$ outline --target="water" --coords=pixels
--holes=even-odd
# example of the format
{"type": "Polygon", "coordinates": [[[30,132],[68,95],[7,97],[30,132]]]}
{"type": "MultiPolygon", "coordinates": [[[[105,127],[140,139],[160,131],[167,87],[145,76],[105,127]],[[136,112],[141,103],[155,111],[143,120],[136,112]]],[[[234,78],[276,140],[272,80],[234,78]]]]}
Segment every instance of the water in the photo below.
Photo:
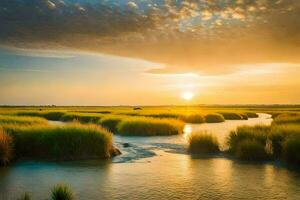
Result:
{"type": "Polygon", "coordinates": [[[26,191],[30,193],[34,199],[49,199],[51,187],[55,184],[62,182],[69,184],[74,192],[77,199],[128,199],[132,200],[145,199],[298,199],[300,192],[300,172],[294,169],[290,169],[272,162],[263,164],[245,163],[221,157],[211,158],[193,158],[185,152],[186,137],[191,131],[208,129],[215,134],[222,142],[230,129],[235,129],[238,125],[251,124],[269,124],[272,120],[266,115],[260,115],[260,118],[246,121],[228,121],[224,123],[216,124],[188,125],[185,131],[185,135],[166,137],[115,137],[115,143],[123,152],[122,156],[117,157],[110,161],[65,162],[61,163],[45,162],[36,162],[30,161],[17,163],[7,168],[0,168],[0,199],[15,199],[26,191]],[[123,143],[129,143],[129,147],[124,147],[123,143]]]}

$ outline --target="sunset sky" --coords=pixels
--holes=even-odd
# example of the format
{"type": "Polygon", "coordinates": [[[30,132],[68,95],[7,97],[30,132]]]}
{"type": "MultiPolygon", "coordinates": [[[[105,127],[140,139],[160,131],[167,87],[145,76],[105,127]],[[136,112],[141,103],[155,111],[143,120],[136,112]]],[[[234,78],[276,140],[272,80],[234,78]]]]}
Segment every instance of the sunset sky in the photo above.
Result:
{"type": "Polygon", "coordinates": [[[296,0],[145,0],[138,1],[112,0],[0,0],[0,104],[19,105],[38,105],[45,104],[68,105],[143,105],[190,104],[296,104],[300,102],[300,2],[296,0]],[[195,96],[188,102],[180,97],[187,91],[195,96]]]}

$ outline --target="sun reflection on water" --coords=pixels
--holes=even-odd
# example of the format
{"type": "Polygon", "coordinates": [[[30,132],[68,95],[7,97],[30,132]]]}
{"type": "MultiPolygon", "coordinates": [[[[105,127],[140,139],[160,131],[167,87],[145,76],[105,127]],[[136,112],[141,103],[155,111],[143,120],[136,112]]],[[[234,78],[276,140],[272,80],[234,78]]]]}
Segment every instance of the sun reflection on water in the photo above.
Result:
{"type": "Polygon", "coordinates": [[[184,134],[183,135],[185,141],[188,142],[189,137],[192,132],[192,128],[191,125],[187,124],[186,124],[183,131],[184,134]]]}

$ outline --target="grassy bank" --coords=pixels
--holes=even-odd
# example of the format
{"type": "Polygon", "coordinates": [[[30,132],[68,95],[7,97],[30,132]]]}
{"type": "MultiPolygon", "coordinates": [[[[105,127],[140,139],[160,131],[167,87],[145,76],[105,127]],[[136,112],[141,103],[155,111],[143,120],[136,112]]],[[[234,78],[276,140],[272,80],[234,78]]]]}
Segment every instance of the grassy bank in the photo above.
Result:
{"type": "Polygon", "coordinates": [[[18,116],[4,115],[0,115],[0,124],[10,124],[27,125],[35,125],[39,124],[40,125],[44,125],[48,124],[47,120],[43,119],[44,118],[34,117],[22,117],[18,116]]]}
{"type": "Polygon", "coordinates": [[[242,160],[255,161],[267,160],[269,157],[269,156],[266,151],[265,146],[265,145],[254,139],[244,139],[238,143],[238,145],[235,151],[235,156],[240,159],[242,160]]]}
{"type": "Polygon", "coordinates": [[[225,121],[225,117],[224,119],[223,115],[219,114],[207,114],[205,117],[205,122],[208,123],[218,123],[223,122],[225,121]]]}
{"type": "Polygon", "coordinates": [[[184,124],[182,121],[173,119],[160,119],[141,117],[133,117],[135,118],[130,118],[122,120],[118,125],[117,128],[117,132],[122,135],[135,136],[163,136],[181,134],[183,131],[184,124]]]}
{"type": "Polygon", "coordinates": [[[59,121],[61,118],[65,113],[66,112],[58,111],[21,111],[14,113],[18,116],[32,116],[46,118],[44,119],[59,121]]]}
{"type": "Polygon", "coordinates": [[[189,144],[188,151],[192,153],[199,153],[203,154],[208,153],[216,153],[220,151],[219,144],[217,138],[211,134],[204,132],[196,132],[198,133],[193,133],[189,135],[188,142],[189,144]]]}
{"type": "Polygon", "coordinates": [[[117,133],[118,131],[117,127],[120,122],[126,118],[127,118],[129,117],[120,116],[116,115],[116,116],[109,115],[111,116],[106,116],[100,119],[98,122],[101,126],[105,128],[114,133],[117,133]]]}
{"type": "Polygon", "coordinates": [[[12,160],[13,156],[13,142],[11,136],[7,134],[1,126],[0,127],[0,165],[6,165],[12,160]]]}
{"type": "Polygon", "coordinates": [[[258,118],[259,116],[257,113],[253,112],[245,112],[244,114],[249,118],[258,118]]]}
{"type": "Polygon", "coordinates": [[[219,112],[222,116],[223,114],[224,119],[227,120],[240,120],[247,119],[244,117],[248,115],[243,115],[239,113],[227,112],[219,112]]]}
{"type": "Polygon", "coordinates": [[[300,126],[296,124],[289,124],[282,125],[272,124],[272,126],[239,127],[236,131],[231,132],[228,139],[229,152],[234,155],[238,158],[246,160],[262,160],[277,159],[285,161],[289,163],[293,163],[300,164],[300,158],[299,154],[300,150],[300,126]]]}
{"type": "Polygon", "coordinates": [[[94,159],[101,158],[108,158],[114,155],[115,149],[113,146],[111,133],[100,127],[95,125],[82,125],[77,123],[73,123],[62,127],[60,126],[49,126],[47,125],[31,126],[5,125],[4,128],[6,131],[13,139],[15,157],[18,158],[48,159],[63,160],[94,159]]]}
{"type": "Polygon", "coordinates": [[[238,127],[236,131],[232,131],[229,135],[227,139],[227,143],[229,148],[229,151],[233,153],[236,153],[238,149],[241,142],[245,140],[251,140],[256,141],[261,144],[264,145],[265,145],[270,131],[270,127],[268,126],[256,126],[252,127],[248,126],[240,126],[242,127],[238,127]]]}
{"type": "Polygon", "coordinates": [[[273,124],[281,125],[286,124],[296,124],[300,125],[300,114],[282,114],[275,117],[275,118],[273,122],[273,124]]]}
{"type": "Polygon", "coordinates": [[[93,113],[66,113],[59,119],[62,121],[68,122],[73,121],[78,121],[82,123],[96,123],[104,116],[103,114],[93,113]]]}
{"type": "Polygon", "coordinates": [[[191,114],[189,115],[181,115],[180,114],[179,119],[187,123],[205,123],[205,117],[203,115],[197,114],[191,114]]]}

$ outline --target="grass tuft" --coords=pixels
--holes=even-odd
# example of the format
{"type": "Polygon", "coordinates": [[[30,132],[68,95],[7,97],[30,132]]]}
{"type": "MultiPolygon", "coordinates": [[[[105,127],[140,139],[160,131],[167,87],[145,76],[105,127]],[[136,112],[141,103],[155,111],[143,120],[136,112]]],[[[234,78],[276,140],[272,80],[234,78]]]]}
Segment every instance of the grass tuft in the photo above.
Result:
{"type": "Polygon", "coordinates": [[[189,115],[182,115],[178,118],[181,120],[187,123],[205,123],[205,119],[203,115],[195,114],[191,114],[189,115]]]}
{"type": "Polygon", "coordinates": [[[42,117],[49,120],[55,120],[57,121],[61,119],[61,118],[64,114],[64,112],[54,111],[47,111],[49,112],[45,111],[21,111],[16,113],[17,116],[29,116],[42,117]]]}
{"type": "Polygon", "coordinates": [[[270,139],[272,143],[272,147],[273,155],[277,158],[279,158],[283,156],[282,154],[283,144],[286,139],[291,136],[295,136],[300,135],[300,127],[299,125],[291,124],[279,125],[273,124],[271,128],[271,132],[269,136],[269,140],[270,139]]]}
{"type": "Polygon", "coordinates": [[[274,119],[273,124],[281,125],[286,124],[296,124],[300,125],[300,115],[294,115],[286,114],[282,114],[278,116],[274,119]]]}
{"type": "Polygon", "coordinates": [[[68,160],[107,158],[111,157],[115,149],[112,142],[112,134],[106,130],[96,125],[82,125],[77,123],[73,123],[65,126],[5,126],[7,133],[11,135],[14,142],[15,154],[17,158],[23,158],[68,160]]]}
{"type": "Polygon", "coordinates": [[[283,142],[283,156],[285,160],[289,163],[296,164],[300,164],[300,135],[295,135],[290,137],[283,142]]]}
{"type": "Polygon", "coordinates": [[[44,124],[48,124],[47,120],[43,119],[44,118],[34,117],[30,117],[14,116],[4,115],[0,115],[0,124],[10,124],[27,125],[44,124]]]}
{"type": "Polygon", "coordinates": [[[227,112],[220,112],[220,114],[222,114],[225,119],[228,120],[243,120],[243,116],[241,116],[241,115],[237,113],[227,112]]]}
{"type": "Polygon", "coordinates": [[[11,136],[10,136],[6,133],[2,127],[0,127],[0,165],[7,165],[11,160],[13,156],[13,142],[11,136]]]}
{"type": "Polygon", "coordinates": [[[232,131],[229,135],[227,139],[227,143],[229,147],[229,151],[233,153],[235,153],[240,142],[247,139],[256,141],[265,146],[268,138],[268,135],[270,131],[270,127],[268,126],[253,126],[255,127],[247,126],[240,126],[242,127],[238,127],[236,131],[232,131]]]}
{"type": "Polygon", "coordinates": [[[218,114],[207,114],[205,117],[205,122],[208,123],[217,123],[224,122],[225,120],[223,116],[224,115],[218,114]]]}
{"type": "Polygon", "coordinates": [[[146,117],[133,117],[135,118],[131,118],[125,119],[119,123],[117,127],[118,131],[117,132],[122,135],[135,136],[163,136],[181,134],[183,131],[184,124],[182,121],[173,119],[157,119],[146,117]]]}
{"type": "Polygon", "coordinates": [[[20,198],[17,199],[20,200],[31,200],[31,198],[29,194],[28,193],[24,193],[20,198]]]}
{"type": "Polygon", "coordinates": [[[197,133],[191,133],[188,138],[189,146],[188,148],[189,152],[194,153],[216,153],[220,151],[219,144],[217,138],[211,134],[199,132],[197,133]]]}
{"type": "Polygon", "coordinates": [[[117,127],[118,125],[122,120],[123,119],[125,118],[121,116],[106,116],[104,117],[103,118],[99,120],[99,124],[103,127],[114,133],[117,133],[117,127]]]}
{"type": "Polygon", "coordinates": [[[71,190],[67,185],[63,184],[59,184],[55,186],[54,186],[51,192],[51,200],[73,200],[74,198],[74,196],[71,190]]]}
{"type": "Polygon", "coordinates": [[[235,154],[239,159],[251,161],[257,161],[269,159],[265,149],[265,146],[261,143],[255,140],[251,139],[245,139],[238,144],[237,150],[235,153],[235,154]]]}
{"type": "Polygon", "coordinates": [[[74,121],[78,121],[82,123],[96,123],[100,120],[103,115],[102,114],[92,113],[65,113],[61,118],[62,121],[69,121],[67,122],[74,121]]]}
{"type": "Polygon", "coordinates": [[[244,114],[246,114],[248,118],[258,118],[259,116],[257,113],[253,112],[247,112],[244,114]]]}

